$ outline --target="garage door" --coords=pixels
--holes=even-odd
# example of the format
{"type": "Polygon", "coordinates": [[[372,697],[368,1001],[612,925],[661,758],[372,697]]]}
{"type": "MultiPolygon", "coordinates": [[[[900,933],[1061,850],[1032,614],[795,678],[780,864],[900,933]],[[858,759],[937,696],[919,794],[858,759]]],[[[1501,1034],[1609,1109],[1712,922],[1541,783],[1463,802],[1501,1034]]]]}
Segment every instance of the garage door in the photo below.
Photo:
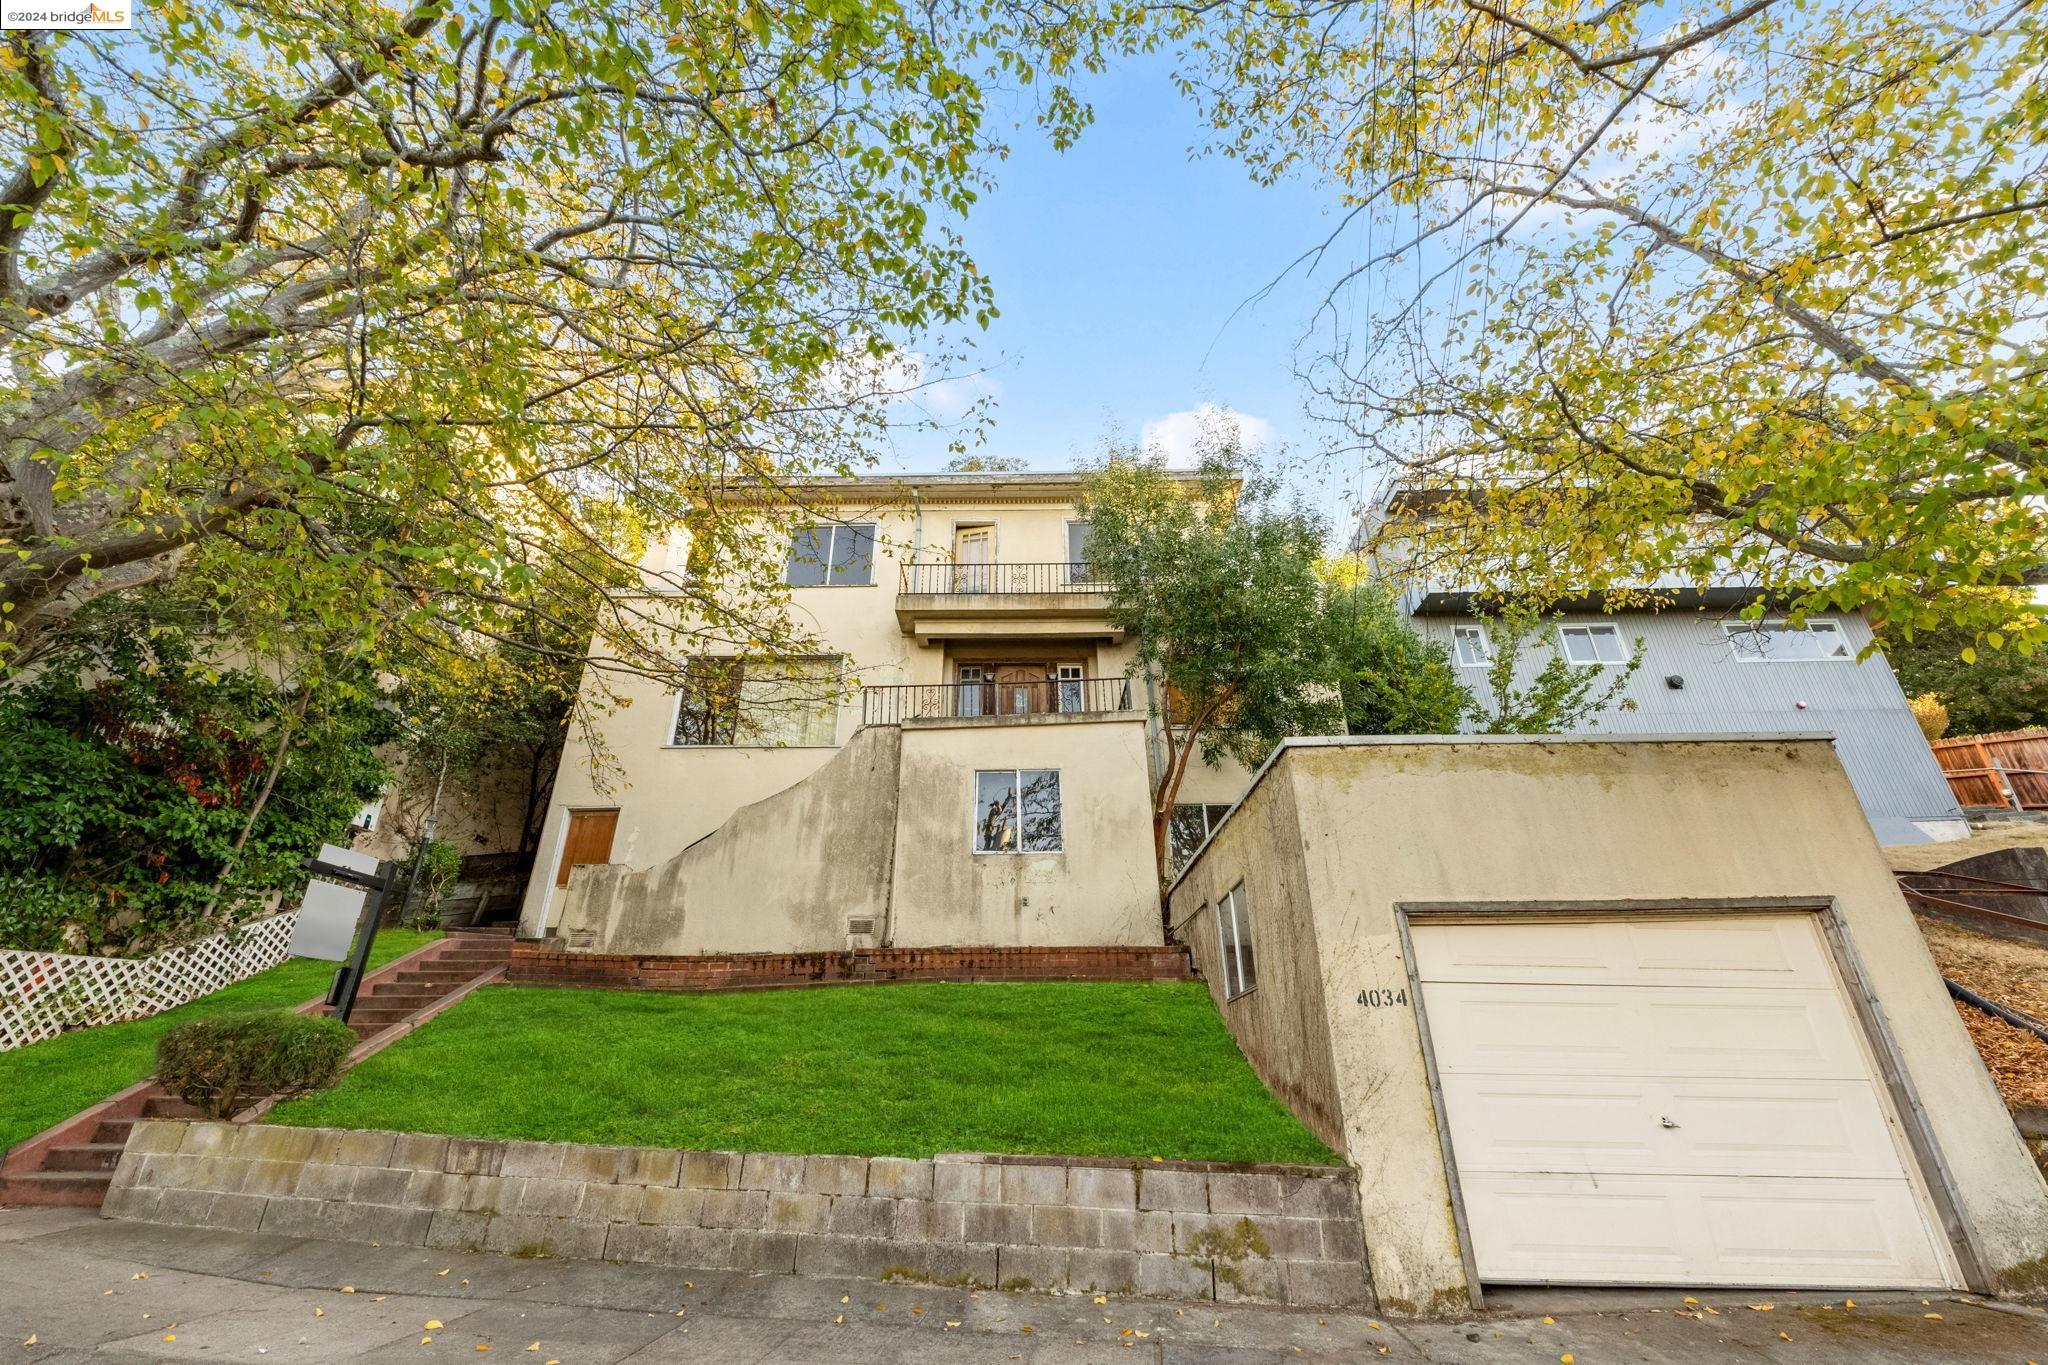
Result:
{"type": "Polygon", "coordinates": [[[1415,926],[1413,935],[1429,1030],[1480,1279],[1485,1281],[1872,1287],[1940,1285],[1950,1280],[1900,1151],[1887,1101],[1812,914],[1415,926]]]}

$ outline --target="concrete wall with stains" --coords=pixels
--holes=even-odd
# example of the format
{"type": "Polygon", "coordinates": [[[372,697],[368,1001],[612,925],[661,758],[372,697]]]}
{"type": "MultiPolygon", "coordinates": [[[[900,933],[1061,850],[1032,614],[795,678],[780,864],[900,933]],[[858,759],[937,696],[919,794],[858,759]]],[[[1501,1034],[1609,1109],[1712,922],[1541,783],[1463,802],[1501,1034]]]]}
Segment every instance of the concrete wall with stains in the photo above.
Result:
{"type": "Polygon", "coordinates": [[[892,946],[991,945],[1156,945],[1163,940],[1150,820],[1145,724],[1141,716],[1119,714],[916,721],[903,726],[901,794],[896,806],[896,847],[890,929],[892,946]],[[1009,769],[1056,769],[1061,774],[1062,848],[1059,852],[974,853],[976,772],[1009,769]]]}
{"type": "Polygon", "coordinates": [[[575,868],[554,930],[568,947],[596,952],[673,955],[745,952],[839,951],[853,946],[1151,946],[1163,942],[1152,854],[1143,717],[1127,714],[929,720],[863,728],[811,776],[736,811],[723,825],[649,869],[616,864],[575,868]],[[975,775],[982,770],[1058,770],[1062,835],[1058,852],[976,853],[975,775]]]}
{"type": "MultiPolygon", "coordinates": [[[[1409,989],[1396,906],[1430,903],[1511,908],[1538,902],[1595,902],[1624,914],[1630,901],[1670,907],[1791,897],[1837,907],[1848,945],[1925,1120],[1936,1160],[1925,1180],[1952,1190],[1959,1256],[1982,1263],[1977,1288],[2022,1288],[2041,1277],[2048,1248],[2048,1196],[1959,1020],[1832,747],[1814,738],[1619,739],[1413,737],[1405,740],[1292,741],[1261,772],[1250,795],[1170,892],[1176,923],[1244,877],[1252,891],[1253,937],[1262,963],[1259,993],[1311,990],[1298,976],[1265,976],[1263,961],[1300,952],[1303,909],[1277,902],[1305,898],[1343,1128],[1338,1145],[1358,1167],[1369,1258],[1382,1303],[1393,1311],[1460,1311],[1470,1296],[1415,1008],[1360,1005],[1360,991],[1409,989]],[[1292,789],[1295,821],[1247,819],[1248,837],[1230,838],[1231,827],[1269,804],[1264,787],[1292,789]],[[1262,862],[1301,859],[1301,885],[1259,873],[1262,862]]],[[[1238,1035],[1250,1053],[1273,1045],[1248,1025],[1238,1035]]],[[[1254,1016],[1241,1005],[1225,1011],[1235,1029],[1254,1016]]]]}
{"type": "Polygon", "coordinates": [[[620,863],[576,867],[555,930],[569,947],[601,952],[673,955],[839,949],[847,946],[847,920],[865,916],[880,924],[886,915],[894,846],[901,732],[892,726],[864,729],[812,776],[736,811],[723,825],[659,864],[641,871],[620,863]]]}
{"type": "Polygon", "coordinates": [[[1301,824],[1292,783],[1260,782],[1221,826],[1197,866],[1199,874],[1182,878],[1172,902],[1175,941],[1188,944],[1216,1005],[1260,1078],[1321,1140],[1342,1154],[1345,1143],[1337,1078],[1331,1054],[1317,938],[1300,842],[1294,834],[1301,824]],[[1247,900],[1257,908],[1259,933],[1255,944],[1260,987],[1226,999],[1216,906],[1241,880],[1247,900]]]}

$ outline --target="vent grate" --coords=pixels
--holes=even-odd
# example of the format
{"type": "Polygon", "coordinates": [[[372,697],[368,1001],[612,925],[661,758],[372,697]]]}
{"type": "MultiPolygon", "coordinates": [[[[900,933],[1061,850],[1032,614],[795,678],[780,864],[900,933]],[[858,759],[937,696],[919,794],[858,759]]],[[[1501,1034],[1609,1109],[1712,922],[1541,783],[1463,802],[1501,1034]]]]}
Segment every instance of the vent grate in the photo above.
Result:
{"type": "Polygon", "coordinates": [[[873,936],[875,923],[874,918],[850,918],[847,923],[847,931],[849,935],[860,935],[873,936]]]}

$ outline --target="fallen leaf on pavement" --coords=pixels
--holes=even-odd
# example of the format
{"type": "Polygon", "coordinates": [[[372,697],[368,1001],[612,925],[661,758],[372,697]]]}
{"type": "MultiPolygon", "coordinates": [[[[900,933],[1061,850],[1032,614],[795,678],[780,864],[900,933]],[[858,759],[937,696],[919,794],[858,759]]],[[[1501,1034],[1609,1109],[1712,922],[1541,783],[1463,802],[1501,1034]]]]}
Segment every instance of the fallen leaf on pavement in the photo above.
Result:
{"type": "Polygon", "coordinates": [[[428,1331],[442,1329],[443,1323],[437,1319],[430,1319],[424,1323],[424,1328],[428,1331]]]}
{"type": "Polygon", "coordinates": [[[1944,1320],[1942,1314],[1931,1312],[1922,1315],[1926,1320],[1940,1321],[1944,1320]]]}

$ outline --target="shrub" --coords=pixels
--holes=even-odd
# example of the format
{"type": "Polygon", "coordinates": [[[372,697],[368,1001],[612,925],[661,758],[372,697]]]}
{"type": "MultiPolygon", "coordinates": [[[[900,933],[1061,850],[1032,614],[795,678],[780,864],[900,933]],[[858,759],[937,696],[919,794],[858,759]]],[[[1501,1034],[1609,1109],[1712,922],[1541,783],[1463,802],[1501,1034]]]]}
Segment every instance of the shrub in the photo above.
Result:
{"type": "Polygon", "coordinates": [[[352,1030],[338,1019],[279,1010],[203,1017],[174,1027],[161,1038],[157,1050],[157,1079],[168,1091],[199,1108],[208,1119],[226,1119],[250,1103],[267,1096],[305,1094],[331,1088],[339,1078],[346,1056],[357,1040],[352,1030]]]}
{"type": "Polygon", "coordinates": [[[1943,737],[1947,730],[1950,722],[1949,710],[1940,697],[1930,691],[1914,697],[1909,701],[1909,707],[1924,736],[1930,743],[1943,737]]]}

